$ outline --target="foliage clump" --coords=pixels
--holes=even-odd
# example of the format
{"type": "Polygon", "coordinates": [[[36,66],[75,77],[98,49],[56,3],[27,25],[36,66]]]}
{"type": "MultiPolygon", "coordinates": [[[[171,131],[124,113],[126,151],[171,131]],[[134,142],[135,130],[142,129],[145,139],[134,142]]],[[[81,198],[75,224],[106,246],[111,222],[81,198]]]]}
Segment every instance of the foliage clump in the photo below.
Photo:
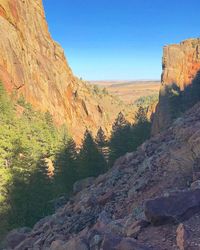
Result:
{"type": "Polygon", "coordinates": [[[146,110],[142,107],[140,106],[137,111],[134,118],[134,124],[132,124],[127,121],[122,113],[119,113],[119,114],[114,123],[112,129],[111,137],[109,143],[110,154],[109,155],[109,166],[112,166],[115,160],[121,156],[128,152],[132,152],[136,150],[138,146],[140,146],[145,140],[149,139],[150,135],[151,127],[151,123],[147,118],[146,114],[146,110]]]}
{"type": "Polygon", "coordinates": [[[17,100],[13,101],[7,94],[2,83],[0,83],[0,217],[1,221],[0,232],[1,236],[5,230],[9,230],[15,227],[24,226],[31,226],[39,219],[51,212],[47,202],[51,197],[52,180],[48,176],[48,167],[45,162],[46,157],[54,161],[54,156],[57,149],[61,143],[62,133],[54,126],[52,116],[48,113],[44,113],[36,112],[29,103],[26,103],[24,97],[20,96],[17,100]]]}
{"type": "Polygon", "coordinates": [[[154,95],[145,96],[141,97],[134,102],[134,106],[139,107],[144,107],[142,108],[146,109],[151,105],[158,102],[158,94],[152,94],[154,95]]]}

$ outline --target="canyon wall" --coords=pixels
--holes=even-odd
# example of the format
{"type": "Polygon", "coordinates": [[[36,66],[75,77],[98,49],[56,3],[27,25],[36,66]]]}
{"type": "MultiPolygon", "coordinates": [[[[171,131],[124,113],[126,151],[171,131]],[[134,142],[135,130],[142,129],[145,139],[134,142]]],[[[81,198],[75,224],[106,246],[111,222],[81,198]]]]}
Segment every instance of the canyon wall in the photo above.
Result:
{"type": "Polygon", "coordinates": [[[50,35],[45,17],[42,0],[0,0],[0,79],[9,93],[13,93],[18,97],[22,95],[36,108],[41,111],[48,111],[53,115],[55,122],[59,125],[66,123],[72,135],[76,140],[80,140],[87,126],[90,129],[94,132],[101,126],[108,132],[117,114],[125,108],[109,95],[103,96],[93,92],[91,88],[74,76],[66,60],[63,49],[57,43],[53,41],[50,35]]]}
{"type": "Polygon", "coordinates": [[[154,135],[159,132],[167,128],[171,124],[172,118],[170,112],[169,101],[168,88],[171,86],[176,86],[180,91],[184,92],[189,85],[193,84],[193,82],[196,78],[199,73],[200,67],[200,39],[189,39],[184,41],[179,44],[170,45],[164,47],[163,58],[163,67],[162,80],[160,92],[159,100],[154,117],[153,123],[152,134],[154,135]]]}

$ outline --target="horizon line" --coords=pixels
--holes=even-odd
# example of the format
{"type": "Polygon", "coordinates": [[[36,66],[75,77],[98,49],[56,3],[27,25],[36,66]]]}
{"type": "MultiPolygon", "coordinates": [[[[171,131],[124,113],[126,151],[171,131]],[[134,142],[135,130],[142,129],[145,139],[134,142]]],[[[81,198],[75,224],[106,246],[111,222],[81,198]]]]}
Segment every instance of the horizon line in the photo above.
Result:
{"type": "Polygon", "coordinates": [[[94,82],[123,82],[121,81],[126,82],[130,82],[135,81],[133,82],[139,81],[143,81],[143,82],[147,81],[145,82],[152,81],[156,81],[157,83],[157,81],[161,82],[161,80],[159,79],[106,79],[102,80],[104,79],[100,80],[102,79],[98,80],[97,79],[95,80],[87,80],[89,79],[85,80],[85,81],[94,82]]]}

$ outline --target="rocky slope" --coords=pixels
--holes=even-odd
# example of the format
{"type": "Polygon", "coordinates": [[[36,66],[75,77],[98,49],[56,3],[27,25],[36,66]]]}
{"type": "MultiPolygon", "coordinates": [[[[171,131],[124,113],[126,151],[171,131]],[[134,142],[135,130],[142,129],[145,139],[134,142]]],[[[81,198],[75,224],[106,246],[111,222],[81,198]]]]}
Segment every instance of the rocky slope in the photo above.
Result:
{"type": "Polygon", "coordinates": [[[24,230],[11,232],[7,239],[7,249],[23,250],[27,249],[76,250],[95,250],[99,249],[106,250],[149,250],[162,250],[181,249],[196,250],[200,249],[200,233],[199,229],[200,217],[200,170],[199,166],[200,152],[200,104],[197,104],[182,117],[176,120],[169,129],[146,142],[134,153],[129,153],[118,160],[110,171],[94,180],[90,180],[75,185],[75,191],[81,191],[74,195],[65,206],[58,209],[55,214],[42,220],[35,225],[32,231],[24,230]]]}
{"type": "Polygon", "coordinates": [[[15,96],[23,95],[33,106],[42,111],[50,111],[54,118],[57,124],[61,125],[66,122],[70,131],[75,138],[79,140],[84,131],[86,126],[95,132],[101,126],[108,132],[112,123],[119,112],[126,108],[124,105],[109,95],[104,96],[93,92],[92,89],[74,76],[66,61],[63,50],[57,43],[52,40],[47,25],[42,4],[42,0],[0,0],[0,78],[7,90],[15,96]]]}
{"type": "Polygon", "coordinates": [[[168,95],[167,88],[173,85],[177,86],[183,92],[187,86],[192,84],[194,80],[198,74],[200,69],[200,39],[189,39],[177,44],[171,45],[164,47],[163,62],[162,84],[161,85],[159,102],[154,119],[153,125],[152,134],[156,134],[166,128],[170,125],[172,119],[171,119],[168,95]]]}

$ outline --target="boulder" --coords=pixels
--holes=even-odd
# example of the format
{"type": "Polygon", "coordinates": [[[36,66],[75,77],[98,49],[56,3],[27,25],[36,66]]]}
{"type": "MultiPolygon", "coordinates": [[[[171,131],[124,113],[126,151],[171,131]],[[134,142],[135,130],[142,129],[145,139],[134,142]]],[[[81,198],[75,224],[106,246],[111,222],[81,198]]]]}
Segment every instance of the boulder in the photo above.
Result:
{"type": "Polygon", "coordinates": [[[89,250],[89,248],[87,244],[81,239],[77,238],[74,238],[69,241],[63,246],[64,250],[89,250]]]}
{"type": "Polygon", "coordinates": [[[179,224],[179,225],[176,232],[176,239],[177,245],[180,250],[187,250],[187,249],[189,250],[189,242],[188,244],[189,233],[186,229],[184,225],[185,224],[180,223],[182,224],[179,224]]]}
{"type": "MultiPolygon", "coordinates": [[[[193,180],[194,182],[198,180],[200,180],[200,172],[198,171],[194,171],[193,174],[193,180]]],[[[199,164],[198,163],[198,165],[199,165],[199,164]]]]}
{"type": "Polygon", "coordinates": [[[106,193],[100,196],[97,201],[99,204],[104,206],[105,204],[113,198],[114,194],[113,190],[111,190],[106,193]]]}
{"type": "Polygon", "coordinates": [[[57,241],[53,241],[50,247],[50,250],[65,250],[63,244],[64,246],[64,242],[59,240],[55,240],[57,241]]]}
{"type": "Polygon", "coordinates": [[[116,248],[120,243],[122,238],[121,237],[110,233],[111,234],[105,234],[103,239],[102,244],[100,249],[105,250],[116,250],[116,248]]]}
{"type": "Polygon", "coordinates": [[[9,250],[10,247],[11,249],[17,247],[19,244],[21,242],[26,238],[28,234],[28,233],[32,230],[26,227],[23,228],[15,229],[8,233],[8,234],[5,241],[6,246],[9,250]]]}
{"type": "Polygon", "coordinates": [[[151,249],[146,246],[137,242],[137,241],[131,238],[123,238],[119,244],[116,248],[116,250],[149,250],[151,249]]]}
{"type": "Polygon", "coordinates": [[[137,220],[139,221],[135,221],[127,226],[126,228],[125,226],[125,233],[127,237],[137,238],[140,233],[142,230],[143,229],[149,225],[149,222],[148,222],[144,220],[137,220]]]}
{"type": "Polygon", "coordinates": [[[197,180],[195,181],[191,184],[191,189],[200,189],[200,180],[197,180]]]}
{"type": "Polygon", "coordinates": [[[135,197],[135,194],[136,196],[138,192],[143,190],[146,186],[148,182],[147,178],[145,177],[147,176],[143,176],[141,177],[134,183],[133,187],[129,190],[128,194],[128,198],[131,199],[135,197]]]}
{"type": "Polygon", "coordinates": [[[149,248],[140,243],[135,240],[131,238],[120,237],[116,235],[112,234],[108,234],[104,236],[104,240],[103,241],[100,249],[105,250],[149,250],[149,248]]]}
{"type": "Polygon", "coordinates": [[[200,211],[200,189],[196,189],[196,190],[185,191],[183,192],[179,192],[172,194],[167,197],[162,197],[150,200],[148,200],[145,204],[145,213],[147,220],[151,222],[154,225],[160,225],[170,223],[178,223],[187,219],[188,219],[193,216],[196,212],[200,211]]]}
{"type": "Polygon", "coordinates": [[[100,249],[100,246],[103,238],[102,237],[100,234],[95,234],[90,241],[90,250],[95,250],[100,249]]]}
{"type": "Polygon", "coordinates": [[[88,177],[88,178],[75,182],[73,186],[73,192],[76,193],[77,193],[90,186],[94,183],[95,178],[93,177],[88,177]]]}

